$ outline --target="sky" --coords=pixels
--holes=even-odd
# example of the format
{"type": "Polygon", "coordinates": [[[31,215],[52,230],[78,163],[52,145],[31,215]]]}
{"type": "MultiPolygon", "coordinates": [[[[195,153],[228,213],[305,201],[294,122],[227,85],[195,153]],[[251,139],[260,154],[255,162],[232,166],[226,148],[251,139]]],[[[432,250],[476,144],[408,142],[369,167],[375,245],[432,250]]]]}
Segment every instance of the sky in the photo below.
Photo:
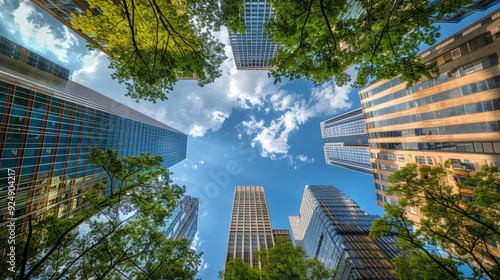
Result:
{"type": "MultiPolygon", "coordinates": [[[[86,86],[188,134],[187,159],[170,168],[174,182],[187,187],[186,194],[198,197],[200,202],[199,211],[198,232],[192,246],[199,252],[205,252],[198,276],[204,279],[217,279],[218,271],[223,269],[235,186],[264,186],[273,229],[290,229],[288,216],[298,216],[304,185],[321,184],[334,185],[370,214],[383,215],[383,208],[376,206],[374,182],[371,176],[325,164],[320,122],[335,116],[360,107],[360,100],[356,90],[349,86],[337,87],[333,81],[316,87],[308,81],[298,80],[276,84],[268,77],[266,71],[240,71],[236,69],[229,43],[227,29],[214,35],[226,44],[226,54],[228,58],[222,65],[223,75],[213,83],[202,88],[194,81],[179,81],[172,92],[167,94],[168,100],[160,101],[155,104],[143,101],[138,103],[125,96],[125,87],[111,79],[107,55],[99,51],[88,51],[84,40],[30,2],[22,0],[0,0],[0,34],[69,69],[72,80],[86,86]]],[[[500,8],[500,3],[485,12],[477,12],[458,24],[441,24],[442,38],[446,38],[496,9],[500,8]]],[[[355,74],[355,69],[349,69],[349,74],[355,74]]]]}

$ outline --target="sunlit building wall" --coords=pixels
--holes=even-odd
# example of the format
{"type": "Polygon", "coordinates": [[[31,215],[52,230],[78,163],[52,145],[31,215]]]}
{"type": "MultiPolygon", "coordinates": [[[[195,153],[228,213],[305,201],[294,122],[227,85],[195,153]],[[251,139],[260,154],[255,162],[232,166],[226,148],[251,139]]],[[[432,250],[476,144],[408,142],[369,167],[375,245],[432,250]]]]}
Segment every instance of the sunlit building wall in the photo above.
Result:
{"type": "Polygon", "coordinates": [[[364,116],[361,108],[354,110],[321,122],[321,130],[324,141],[324,150],[326,163],[332,165],[360,172],[365,174],[372,175],[370,156],[368,152],[368,140],[365,128],[364,116]]]}
{"type": "MultiPolygon", "coordinates": [[[[463,181],[480,170],[483,165],[500,165],[500,67],[498,58],[500,46],[500,12],[497,10],[420,54],[423,63],[436,62],[441,74],[431,79],[424,78],[418,83],[408,88],[405,83],[398,77],[390,81],[384,80],[376,82],[359,92],[365,117],[378,205],[382,206],[386,203],[397,204],[397,197],[389,195],[386,191],[391,184],[387,181],[388,177],[408,163],[417,163],[422,166],[436,166],[450,159],[456,180],[463,181]]],[[[460,190],[464,199],[471,200],[474,189],[470,186],[460,190]]],[[[409,208],[409,218],[419,219],[419,209],[409,208]]],[[[492,248],[498,246],[492,243],[492,248]]]]}
{"type": "MultiPolygon", "coordinates": [[[[162,166],[169,167],[186,158],[187,135],[175,129],[76,83],[59,78],[51,73],[37,69],[11,57],[0,55],[0,220],[0,227],[4,228],[8,222],[7,218],[16,218],[16,234],[22,233],[26,229],[27,217],[31,214],[35,222],[49,215],[65,218],[78,214],[82,208],[82,195],[98,183],[108,183],[107,176],[103,170],[88,162],[91,148],[96,147],[103,150],[110,148],[119,150],[119,157],[139,156],[141,152],[162,156],[165,160],[162,166]],[[8,169],[14,170],[16,191],[15,213],[7,212],[7,203],[8,169]]],[[[107,188],[106,195],[111,191],[107,188]]]]}
{"type": "Polygon", "coordinates": [[[232,258],[241,258],[246,263],[253,267],[262,268],[262,264],[253,258],[253,254],[261,249],[268,249],[274,247],[275,243],[273,231],[271,224],[264,187],[260,186],[237,186],[235,190],[229,234],[225,264],[232,258]]]}
{"type": "Polygon", "coordinates": [[[299,216],[289,217],[293,236],[297,245],[301,245],[310,257],[316,257],[329,269],[337,270],[336,280],[357,279],[397,279],[393,266],[390,260],[400,253],[394,245],[397,241],[395,237],[389,235],[376,240],[372,239],[368,236],[373,220],[381,217],[368,214],[354,202],[333,186],[329,185],[307,185],[304,190],[300,208],[299,216]]]}

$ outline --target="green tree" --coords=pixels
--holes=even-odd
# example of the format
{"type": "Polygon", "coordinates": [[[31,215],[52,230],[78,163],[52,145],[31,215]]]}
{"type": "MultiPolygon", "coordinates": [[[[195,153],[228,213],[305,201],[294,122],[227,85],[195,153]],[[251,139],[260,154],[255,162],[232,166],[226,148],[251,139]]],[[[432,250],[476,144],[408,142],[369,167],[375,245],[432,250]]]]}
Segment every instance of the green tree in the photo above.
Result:
{"type": "Polygon", "coordinates": [[[473,2],[469,0],[440,1],[430,6],[431,0],[382,0],[378,1],[366,0],[297,0],[293,1],[281,0],[270,0],[276,11],[276,19],[268,22],[267,29],[277,44],[283,47],[271,61],[273,67],[269,74],[278,82],[284,77],[290,80],[304,78],[319,84],[335,78],[337,85],[344,85],[351,81],[351,77],[345,73],[346,69],[355,65],[358,71],[354,86],[364,87],[370,78],[383,79],[390,79],[401,74],[403,80],[408,81],[408,86],[420,80],[422,76],[430,77],[439,72],[436,63],[422,64],[420,59],[416,57],[420,44],[432,45],[440,35],[436,24],[438,20],[473,2]]]}
{"type": "Polygon", "coordinates": [[[214,38],[212,33],[219,30],[221,25],[224,21],[216,0],[180,0],[168,1],[146,0],[126,0],[114,1],[88,0],[89,5],[93,8],[97,7],[102,11],[102,15],[94,15],[88,10],[86,14],[72,15],[73,26],[90,35],[91,39],[89,46],[105,50],[111,56],[110,68],[114,70],[112,78],[126,85],[128,90],[127,96],[134,98],[138,103],[140,99],[154,102],[167,99],[166,92],[171,90],[179,77],[195,77],[199,80],[198,85],[203,86],[212,82],[221,75],[220,65],[227,58],[224,54],[224,45],[214,38]]]}
{"type": "Polygon", "coordinates": [[[294,248],[293,243],[282,238],[277,237],[275,247],[268,249],[262,249],[254,255],[255,260],[260,259],[263,267],[262,270],[248,265],[239,258],[233,258],[227,263],[225,273],[219,272],[219,279],[224,275],[224,279],[245,279],[249,280],[258,279],[266,279],[270,280],[275,279],[297,279],[310,280],[333,279],[335,273],[325,268],[323,264],[316,258],[311,259],[300,246],[294,248]]]}
{"type": "Polygon", "coordinates": [[[386,213],[381,219],[375,220],[370,233],[371,238],[378,238],[394,231],[398,234],[398,247],[402,249],[402,254],[393,260],[398,277],[404,279],[465,279],[458,268],[462,265],[468,265],[473,271],[473,279],[479,279],[482,275],[494,279],[500,279],[500,257],[498,252],[487,245],[500,243],[500,179],[497,167],[485,166],[472,177],[461,183],[455,177],[448,160],[445,165],[432,168],[426,167],[419,167],[415,164],[409,164],[389,177],[388,181],[395,184],[388,189],[388,193],[396,194],[400,200],[397,205],[385,204],[386,213]],[[418,209],[419,219],[408,219],[407,212],[418,209]],[[465,195],[473,190],[472,196],[465,195]]]}
{"type": "Polygon", "coordinates": [[[31,216],[25,239],[16,247],[18,258],[15,275],[6,270],[6,262],[2,260],[1,278],[28,279],[35,277],[43,279],[160,279],[194,279],[200,264],[201,255],[189,249],[188,240],[167,240],[163,234],[162,228],[166,226],[166,220],[172,213],[178,200],[186,189],[171,182],[168,170],[160,165],[164,160],[159,156],[152,157],[148,154],[142,154],[138,157],[118,158],[118,152],[110,149],[104,152],[94,147],[91,152],[90,161],[100,167],[108,175],[109,189],[103,184],[88,187],[85,191],[82,210],[80,215],[65,219],[50,216],[37,223],[31,223],[31,216]]]}

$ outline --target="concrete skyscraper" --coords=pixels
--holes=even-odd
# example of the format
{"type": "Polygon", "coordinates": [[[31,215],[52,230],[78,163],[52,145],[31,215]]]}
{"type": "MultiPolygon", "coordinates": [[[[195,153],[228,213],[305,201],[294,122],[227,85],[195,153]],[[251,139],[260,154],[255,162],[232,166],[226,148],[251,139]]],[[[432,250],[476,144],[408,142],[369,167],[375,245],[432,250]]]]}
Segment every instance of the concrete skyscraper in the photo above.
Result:
{"type": "Polygon", "coordinates": [[[25,230],[28,216],[32,215],[34,221],[38,221],[49,215],[64,218],[79,214],[82,206],[82,198],[85,191],[98,183],[108,183],[106,173],[100,168],[88,163],[91,147],[97,147],[103,150],[110,148],[119,150],[119,157],[139,156],[141,152],[162,156],[165,161],[162,165],[169,167],[186,158],[187,135],[171,127],[144,115],[107,97],[67,79],[59,75],[62,71],[51,71],[57,68],[38,55],[30,53],[30,59],[20,59],[14,55],[20,46],[2,41],[0,53],[13,55],[0,55],[0,157],[0,227],[4,228],[8,222],[7,218],[16,218],[16,233],[19,234],[25,230]],[[9,177],[13,177],[16,187],[16,196],[15,213],[7,213],[7,187],[9,183],[9,177]],[[54,67],[39,67],[35,60],[54,67]],[[8,170],[14,170],[14,174],[8,170]]]}
{"type": "MultiPolygon", "coordinates": [[[[420,55],[423,63],[436,61],[442,74],[432,79],[425,79],[407,89],[406,84],[398,77],[390,81],[385,80],[376,82],[359,92],[366,122],[373,170],[377,194],[377,204],[383,206],[386,202],[397,203],[397,197],[388,195],[386,191],[389,185],[387,177],[408,163],[417,163],[428,166],[435,166],[451,159],[454,171],[458,180],[462,180],[480,170],[483,165],[492,165],[500,166],[500,68],[498,60],[498,51],[500,47],[500,11],[498,10],[480,20],[425,51],[420,55]]],[[[463,190],[465,197],[472,195],[473,188],[463,190]]],[[[411,214],[418,214],[418,209],[410,209],[411,214]]]]}
{"type": "Polygon", "coordinates": [[[310,257],[316,257],[324,264],[327,269],[337,269],[336,280],[361,279],[397,279],[393,266],[390,260],[400,253],[394,244],[398,241],[394,236],[386,236],[376,240],[372,239],[368,236],[373,220],[381,217],[368,214],[336,188],[329,185],[307,185],[304,190],[300,208],[299,216],[289,217],[293,235],[296,245],[300,245],[310,257]]]}
{"type": "Polygon", "coordinates": [[[272,7],[269,1],[263,0],[245,0],[240,14],[246,26],[246,31],[243,33],[235,33],[230,31],[230,41],[237,69],[242,70],[266,70],[270,68],[269,62],[274,56],[279,48],[274,42],[271,37],[265,34],[265,24],[271,19],[275,19],[275,11],[272,7]]]}
{"type": "Polygon", "coordinates": [[[324,149],[326,163],[332,165],[356,171],[370,175],[372,175],[370,156],[368,152],[368,138],[365,129],[364,115],[361,108],[354,110],[321,122],[321,128],[322,136],[325,142],[324,149]]]}
{"type": "Polygon", "coordinates": [[[230,258],[241,258],[248,264],[253,267],[262,268],[262,264],[253,260],[253,254],[263,248],[268,249],[274,247],[275,242],[272,228],[265,194],[263,186],[237,186],[235,190],[230,227],[226,257],[226,265],[230,258]]]}
{"type": "Polygon", "coordinates": [[[198,213],[198,208],[199,204],[198,199],[190,196],[183,196],[179,201],[174,211],[171,216],[172,220],[168,222],[167,230],[165,232],[165,238],[172,238],[175,240],[182,238],[185,238],[192,242],[196,234],[197,229],[198,213]]]}

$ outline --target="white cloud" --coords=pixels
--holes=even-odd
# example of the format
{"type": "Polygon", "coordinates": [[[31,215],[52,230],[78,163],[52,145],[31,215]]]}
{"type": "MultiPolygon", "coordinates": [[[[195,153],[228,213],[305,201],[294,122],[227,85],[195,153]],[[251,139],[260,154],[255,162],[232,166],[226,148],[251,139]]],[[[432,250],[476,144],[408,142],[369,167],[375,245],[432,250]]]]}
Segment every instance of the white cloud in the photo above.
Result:
{"type": "Polygon", "coordinates": [[[208,212],[206,210],[202,213],[202,217],[204,217],[208,216],[208,212]]]}
{"type": "Polygon", "coordinates": [[[222,76],[210,84],[200,88],[195,80],[179,81],[174,87],[174,91],[167,93],[168,101],[159,101],[155,104],[143,101],[138,103],[124,96],[126,90],[124,86],[118,86],[116,82],[110,79],[111,70],[107,68],[109,64],[105,55],[99,52],[92,52],[82,57],[83,66],[73,74],[72,79],[114,99],[123,103],[128,106],[194,137],[200,137],[211,131],[218,131],[224,122],[231,114],[234,109],[258,107],[263,105],[268,95],[278,92],[278,86],[273,84],[273,80],[268,78],[266,71],[240,71],[236,69],[226,29],[216,34],[217,38],[226,44],[225,52],[228,58],[221,66],[222,76]]]}
{"type": "Polygon", "coordinates": [[[36,11],[35,7],[27,1],[23,1],[19,3],[19,7],[12,12],[14,25],[10,28],[17,29],[18,33],[25,45],[37,52],[44,53],[48,50],[55,55],[58,59],[64,63],[69,62],[70,58],[69,51],[79,44],[76,36],[70,29],[65,26],[62,26],[62,32],[58,35],[53,31],[55,31],[48,23],[35,20],[43,17],[44,15],[36,11]]]}
{"type": "Polygon", "coordinates": [[[285,91],[281,91],[271,96],[268,100],[274,111],[281,115],[267,123],[263,120],[258,120],[252,115],[249,121],[243,121],[242,125],[247,135],[252,136],[252,146],[259,146],[261,149],[261,156],[273,159],[280,159],[287,156],[289,148],[288,140],[291,134],[302,124],[314,117],[334,114],[337,110],[350,108],[351,104],[348,100],[348,94],[351,89],[349,86],[341,87],[336,86],[333,81],[312,89],[311,94],[309,98],[299,98],[285,91]]]}
{"type": "Polygon", "coordinates": [[[297,157],[297,159],[298,159],[303,162],[308,163],[313,163],[315,160],[315,158],[309,158],[308,156],[299,154],[297,157]]]}
{"type": "Polygon", "coordinates": [[[198,165],[195,164],[191,167],[196,170],[197,168],[198,170],[198,165]]]}
{"type": "Polygon", "coordinates": [[[202,164],[206,163],[202,160],[201,160],[197,163],[202,164]]]}

